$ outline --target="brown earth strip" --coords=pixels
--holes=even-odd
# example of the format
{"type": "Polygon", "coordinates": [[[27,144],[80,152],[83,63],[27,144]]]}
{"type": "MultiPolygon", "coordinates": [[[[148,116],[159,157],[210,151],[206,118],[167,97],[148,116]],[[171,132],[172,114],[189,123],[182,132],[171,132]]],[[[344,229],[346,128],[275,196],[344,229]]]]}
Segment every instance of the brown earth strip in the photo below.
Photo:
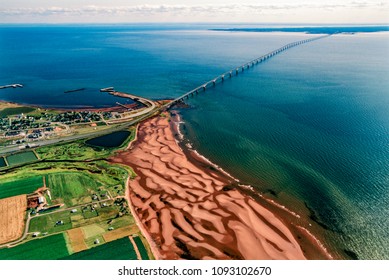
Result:
{"type": "Polygon", "coordinates": [[[120,238],[126,237],[133,234],[139,233],[139,230],[137,226],[135,225],[132,225],[124,227],[117,229],[115,229],[104,234],[103,233],[103,237],[106,242],[110,242],[120,238]]]}
{"type": "Polygon", "coordinates": [[[81,228],[77,228],[69,230],[67,232],[72,250],[75,253],[85,250],[89,249],[88,248],[85,242],[85,239],[84,234],[81,228]]]}

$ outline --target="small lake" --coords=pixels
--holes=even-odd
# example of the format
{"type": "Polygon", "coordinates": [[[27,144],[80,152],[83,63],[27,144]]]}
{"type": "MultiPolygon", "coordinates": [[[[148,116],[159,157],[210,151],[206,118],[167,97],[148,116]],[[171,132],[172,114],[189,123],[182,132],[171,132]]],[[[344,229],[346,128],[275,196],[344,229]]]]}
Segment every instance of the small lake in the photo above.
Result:
{"type": "Polygon", "coordinates": [[[7,165],[5,161],[4,157],[0,157],[0,168],[3,167],[7,166],[7,165]]]}
{"type": "Polygon", "coordinates": [[[87,145],[97,146],[107,148],[111,148],[118,147],[123,144],[124,141],[129,137],[131,133],[128,131],[117,131],[106,135],[94,138],[87,141],[86,142],[87,145]]]}

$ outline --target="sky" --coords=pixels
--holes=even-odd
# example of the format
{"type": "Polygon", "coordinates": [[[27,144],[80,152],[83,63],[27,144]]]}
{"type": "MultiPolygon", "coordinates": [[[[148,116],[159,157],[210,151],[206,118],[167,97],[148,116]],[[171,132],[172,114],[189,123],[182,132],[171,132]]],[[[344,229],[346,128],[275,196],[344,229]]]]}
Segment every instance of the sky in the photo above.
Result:
{"type": "Polygon", "coordinates": [[[389,0],[383,0],[242,0],[151,0],[147,1],[131,0],[0,0],[0,23],[120,23],[159,22],[193,22],[268,23],[290,23],[337,24],[387,24],[389,20],[389,0]]]}

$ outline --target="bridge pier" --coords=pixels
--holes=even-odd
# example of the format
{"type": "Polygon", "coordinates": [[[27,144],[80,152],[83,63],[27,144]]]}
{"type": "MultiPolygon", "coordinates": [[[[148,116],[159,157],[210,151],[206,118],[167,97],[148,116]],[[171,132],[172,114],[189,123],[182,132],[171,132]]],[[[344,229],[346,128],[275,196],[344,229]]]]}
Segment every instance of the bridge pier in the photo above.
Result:
{"type": "Polygon", "coordinates": [[[166,109],[169,109],[172,105],[184,100],[185,96],[189,100],[189,95],[194,96],[194,94],[199,94],[200,90],[206,91],[207,86],[211,85],[216,86],[217,81],[219,78],[223,82],[228,74],[229,78],[234,77],[234,71],[237,77],[240,71],[244,72],[245,68],[249,69],[257,64],[261,63],[274,56],[282,52],[291,48],[299,45],[326,37],[331,36],[329,35],[325,36],[314,38],[308,39],[290,43],[283,46],[273,51],[255,59],[250,61],[249,62],[229,71],[224,73],[196,88],[184,94],[165,106],[166,109]]]}

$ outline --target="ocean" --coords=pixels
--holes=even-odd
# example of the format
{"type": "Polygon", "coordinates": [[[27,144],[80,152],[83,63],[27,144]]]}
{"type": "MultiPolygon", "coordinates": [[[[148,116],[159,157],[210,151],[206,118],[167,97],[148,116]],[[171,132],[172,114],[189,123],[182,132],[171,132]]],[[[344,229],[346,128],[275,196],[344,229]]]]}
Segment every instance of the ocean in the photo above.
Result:
{"type": "MultiPolygon", "coordinates": [[[[354,257],[365,259],[389,259],[389,144],[389,33],[338,34],[290,49],[253,68],[188,100],[189,108],[180,110],[185,124],[181,126],[188,142],[202,154],[234,176],[298,213],[309,212],[314,226],[321,229],[324,244],[354,257]]],[[[19,83],[25,88],[0,90],[0,100],[4,100],[47,107],[107,107],[123,100],[98,92],[100,88],[112,86],[117,90],[156,99],[177,97],[228,70],[290,42],[313,37],[319,35],[285,32],[210,31],[216,26],[197,25],[179,26],[133,25],[25,26],[0,26],[0,85],[19,83]],[[65,93],[63,92],[84,87],[84,91],[65,93]]]]}

